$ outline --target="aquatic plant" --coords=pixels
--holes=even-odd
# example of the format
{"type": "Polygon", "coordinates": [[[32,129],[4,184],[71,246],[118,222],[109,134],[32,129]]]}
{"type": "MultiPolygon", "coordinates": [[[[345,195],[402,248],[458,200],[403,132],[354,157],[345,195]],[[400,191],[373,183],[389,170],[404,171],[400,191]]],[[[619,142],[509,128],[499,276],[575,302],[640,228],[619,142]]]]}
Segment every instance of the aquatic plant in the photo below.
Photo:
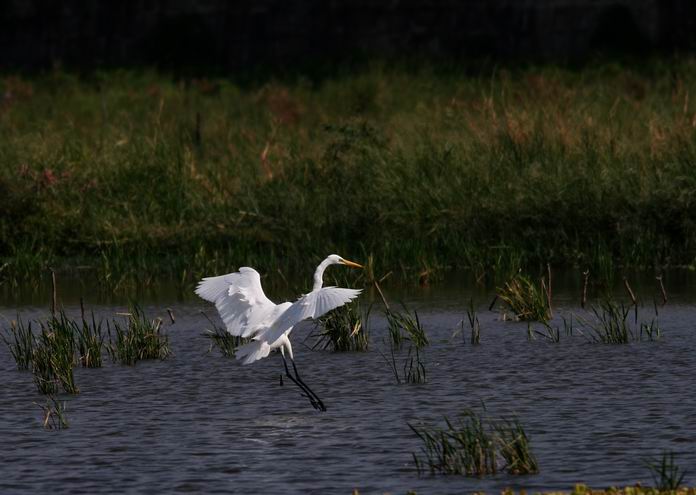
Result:
{"type": "Polygon", "coordinates": [[[85,317],[84,307],[81,300],[81,321],[79,324],[74,321],[72,323],[76,340],[76,345],[80,363],[83,367],[92,368],[97,368],[102,366],[102,351],[104,342],[106,337],[103,331],[103,320],[97,321],[93,311],[89,322],[85,317]]]}
{"type": "Polygon", "coordinates": [[[165,360],[171,353],[167,335],[163,332],[161,319],[149,320],[139,306],[133,305],[125,315],[126,319],[125,324],[115,319],[110,326],[107,322],[110,343],[107,348],[109,354],[114,361],[127,365],[135,365],[139,360],[156,359],[165,360]]]}
{"type": "Polygon", "coordinates": [[[34,403],[41,408],[44,414],[43,427],[48,430],[61,429],[65,429],[69,427],[66,414],[66,405],[65,401],[59,401],[54,395],[48,395],[45,405],[34,403]]]}
{"type": "Polygon", "coordinates": [[[504,463],[504,469],[510,474],[520,475],[537,473],[539,471],[537,459],[532,453],[528,437],[523,427],[517,418],[496,421],[492,426],[496,434],[496,441],[498,445],[498,452],[504,463]]]}
{"type": "Polygon", "coordinates": [[[508,309],[512,312],[515,319],[525,321],[548,321],[551,317],[550,299],[548,289],[543,280],[540,282],[539,287],[527,277],[521,274],[516,274],[501,287],[498,288],[497,293],[498,297],[506,304],[508,309]]]}
{"type": "Polygon", "coordinates": [[[389,356],[379,351],[395,378],[397,384],[407,383],[414,384],[421,384],[427,382],[427,377],[425,364],[422,358],[420,349],[416,346],[410,345],[405,357],[400,355],[397,358],[397,351],[393,343],[389,344],[389,356]]]}
{"type": "Polygon", "coordinates": [[[408,425],[423,443],[420,457],[414,453],[413,458],[419,474],[423,472],[480,476],[505,471],[511,474],[529,474],[538,472],[537,462],[531,451],[528,437],[517,419],[505,421],[492,421],[468,408],[454,422],[445,417],[446,428],[408,425]]]}
{"type": "Polygon", "coordinates": [[[656,489],[661,493],[673,493],[678,490],[682,483],[686,474],[675,462],[674,452],[662,452],[661,459],[648,461],[646,464],[650,471],[656,489]]]}
{"type": "Polygon", "coordinates": [[[227,331],[224,327],[215,324],[205,313],[201,312],[211,325],[212,329],[206,329],[202,336],[210,340],[208,352],[211,352],[214,347],[225,357],[234,357],[236,349],[240,346],[249,342],[250,339],[239,336],[233,335],[227,331]]]}
{"type": "Polygon", "coordinates": [[[337,352],[367,351],[369,344],[368,324],[371,307],[363,312],[359,302],[354,302],[335,309],[319,319],[317,323],[317,328],[321,328],[316,336],[316,341],[313,348],[328,349],[337,352]]]}
{"type": "Polygon", "coordinates": [[[617,303],[609,299],[604,299],[598,307],[592,307],[592,312],[594,316],[594,321],[578,317],[578,320],[582,327],[588,331],[587,338],[593,343],[623,344],[638,341],[645,339],[652,341],[657,340],[661,337],[661,331],[655,318],[649,323],[641,322],[632,327],[628,317],[631,312],[631,307],[627,307],[622,303],[617,303]]]}
{"type": "Polygon", "coordinates": [[[541,331],[535,328],[532,330],[531,323],[528,323],[528,336],[530,336],[530,340],[532,339],[531,335],[537,335],[550,342],[556,343],[560,342],[560,327],[553,327],[547,322],[540,322],[543,330],[541,331]]]}
{"type": "Polygon", "coordinates": [[[12,321],[8,330],[2,334],[2,338],[5,344],[8,348],[16,364],[18,370],[26,370],[30,369],[32,361],[35,340],[32,330],[31,323],[25,325],[19,315],[16,320],[12,321]]]}
{"type": "Polygon", "coordinates": [[[409,340],[416,348],[422,348],[429,345],[429,341],[424,329],[419,319],[417,311],[412,314],[404,304],[402,312],[396,311],[390,309],[386,309],[385,314],[388,324],[388,330],[391,342],[398,348],[400,348],[404,340],[409,340]]]}
{"type": "MultiPolygon", "coordinates": [[[[469,306],[467,309],[467,317],[469,322],[470,330],[470,342],[472,345],[476,345],[480,344],[480,324],[474,306],[473,299],[470,299],[469,306]]],[[[462,327],[464,322],[462,320],[462,327]]]]}
{"type": "Polygon", "coordinates": [[[32,369],[36,385],[40,392],[47,394],[56,393],[58,383],[66,393],[78,394],[79,390],[74,379],[73,367],[75,363],[75,344],[74,323],[62,309],[53,315],[45,322],[40,322],[41,331],[37,337],[34,351],[32,369]]]}

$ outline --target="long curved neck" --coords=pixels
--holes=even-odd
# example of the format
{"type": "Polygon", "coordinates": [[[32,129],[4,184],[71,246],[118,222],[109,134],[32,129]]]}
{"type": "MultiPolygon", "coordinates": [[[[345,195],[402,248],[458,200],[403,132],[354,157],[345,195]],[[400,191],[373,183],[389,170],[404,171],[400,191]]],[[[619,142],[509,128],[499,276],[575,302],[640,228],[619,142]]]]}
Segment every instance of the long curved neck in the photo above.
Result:
{"type": "Polygon", "coordinates": [[[327,267],[332,264],[331,259],[327,258],[319,264],[315,271],[313,278],[314,281],[313,290],[317,290],[322,288],[323,284],[323,274],[327,267]]]}

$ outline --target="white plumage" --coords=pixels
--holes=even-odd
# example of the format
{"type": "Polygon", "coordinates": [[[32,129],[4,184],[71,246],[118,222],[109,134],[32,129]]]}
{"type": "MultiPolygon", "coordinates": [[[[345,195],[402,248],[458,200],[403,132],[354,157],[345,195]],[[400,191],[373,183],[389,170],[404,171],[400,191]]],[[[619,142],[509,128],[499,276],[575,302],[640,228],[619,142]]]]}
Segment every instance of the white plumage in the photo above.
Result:
{"type": "Polygon", "coordinates": [[[323,287],[323,271],[332,264],[343,264],[349,266],[362,267],[356,263],[344,259],[337,255],[330,255],[317,268],[314,275],[314,289],[293,303],[287,302],[276,304],[267,298],[261,286],[259,273],[252,268],[246,267],[241,268],[236,272],[221,276],[203,278],[194,292],[202,298],[214,303],[229,333],[236,336],[252,338],[252,341],[239,347],[236,352],[236,356],[245,365],[268,356],[271,350],[278,348],[283,352],[287,351],[290,358],[293,359],[292,348],[288,336],[296,324],[304,320],[317,318],[328,312],[349,302],[360,294],[361,290],[332,287],[323,287]]]}

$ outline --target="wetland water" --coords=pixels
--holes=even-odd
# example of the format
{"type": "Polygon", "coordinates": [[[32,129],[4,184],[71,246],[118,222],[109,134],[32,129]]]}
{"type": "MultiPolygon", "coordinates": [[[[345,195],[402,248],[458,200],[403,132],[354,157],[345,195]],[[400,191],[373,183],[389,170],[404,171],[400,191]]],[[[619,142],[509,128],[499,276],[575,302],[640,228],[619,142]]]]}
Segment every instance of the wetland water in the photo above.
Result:
{"type": "MultiPolygon", "coordinates": [[[[597,487],[652,481],[643,461],[673,450],[691,485],[696,481],[696,340],[695,331],[696,303],[685,286],[660,312],[661,341],[618,345],[589,344],[581,335],[561,336],[560,343],[527,340],[527,324],[501,321],[499,313],[486,311],[491,295],[480,295],[481,346],[472,346],[451,334],[464,315],[469,295],[455,290],[404,293],[403,298],[418,311],[432,344],[424,352],[428,383],[421,385],[398,385],[379,352],[386,325],[375,308],[371,322],[371,352],[338,354],[311,350],[300,343],[312,326],[292,332],[299,372],[329,407],[326,413],[315,412],[292,384],[280,387],[281,360],[276,355],[245,368],[214,350],[208,355],[209,341],[200,335],[209,325],[199,312],[214,315],[214,308],[203,302],[145,304],[148,316],[166,316],[165,307],[173,307],[177,323],[166,327],[174,355],[162,362],[141,362],[132,368],[113,364],[105,357],[104,369],[75,369],[80,395],[66,398],[69,429],[45,432],[41,424],[43,397],[37,393],[29,372],[18,372],[6,347],[0,344],[0,446],[0,493],[311,493],[350,493],[355,487],[362,493],[467,493],[483,490],[494,494],[506,487],[530,489],[569,489],[578,481],[597,487]],[[441,426],[443,414],[452,417],[466,408],[478,408],[483,400],[491,417],[517,415],[525,427],[540,465],[539,475],[482,477],[416,475],[411,455],[421,447],[406,423],[423,421],[441,426]]],[[[44,307],[4,304],[0,309],[2,316],[14,319],[18,310],[25,320],[47,315],[44,307]]],[[[576,305],[576,293],[557,292],[555,313],[582,312],[576,305]]],[[[98,314],[111,316],[120,307],[96,306],[98,314]]],[[[654,315],[651,303],[642,310],[648,322],[654,315]]],[[[66,304],[68,310],[77,315],[77,305],[66,304]]]]}

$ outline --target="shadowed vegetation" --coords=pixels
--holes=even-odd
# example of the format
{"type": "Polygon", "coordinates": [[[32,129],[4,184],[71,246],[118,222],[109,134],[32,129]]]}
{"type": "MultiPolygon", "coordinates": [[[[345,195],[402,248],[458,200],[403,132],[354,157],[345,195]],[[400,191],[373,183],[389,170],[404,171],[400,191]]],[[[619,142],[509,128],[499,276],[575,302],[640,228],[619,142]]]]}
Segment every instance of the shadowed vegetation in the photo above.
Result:
{"type": "Polygon", "coordinates": [[[536,459],[530,450],[529,439],[518,419],[493,421],[470,410],[465,410],[455,423],[445,418],[446,428],[409,425],[412,430],[423,442],[422,457],[412,455],[419,473],[427,470],[431,473],[456,474],[471,476],[480,476],[505,471],[510,474],[531,474],[539,472],[536,459]]]}
{"type": "Polygon", "coordinates": [[[210,344],[208,352],[212,351],[215,346],[223,356],[231,358],[235,356],[235,352],[238,347],[250,341],[250,339],[233,335],[227,331],[224,327],[217,325],[204,313],[202,313],[211,325],[212,329],[206,329],[202,336],[210,340],[210,344]]]}
{"type": "Polygon", "coordinates": [[[112,360],[127,365],[135,365],[139,360],[157,359],[162,360],[167,358],[171,353],[167,336],[164,332],[161,319],[149,320],[141,309],[137,306],[133,306],[125,316],[125,324],[115,319],[108,327],[110,342],[107,348],[112,360]]]}
{"type": "Polygon", "coordinates": [[[19,316],[16,320],[12,321],[9,329],[5,329],[2,335],[2,339],[8,348],[16,364],[18,370],[29,370],[31,366],[35,343],[34,336],[32,330],[31,323],[25,325],[19,316]]]}
{"type": "Polygon", "coordinates": [[[592,307],[593,320],[577,317],[581,329],[587,330],[586,336],[592,343],[623,344],[645,340],[654,341],[659,340],[661,336],[661,330],[656,318],[649,323],[638,321],[637,307],[626,306],[622,303],[617,303],[608,299],[601,302],[599,307],[592,307]],[[630,324],[633,316],[634,323],[630,324]]]}
{"type": "Polygon", "coordinates": [[[66,403],[59,400],[53,395],[48,395],[45,405],[37,404],[43,412],[43,427],[48,430],[61,429],[65,429],[69,427],[66,414],[66,403]]]}
{"type": "Polygon", "coordinates": [[[279,267],[286,273],[308,267],[331,251],[361,260],[371,254],[383,265],[414,275],[447,268],[469,268],[481,273],[518,263],[522,266],[562,265],[589,268],[597,277],[617,266],[692,266],[696,257],[696,232],[692,212],[696,193],[696,60],[685,58],[626,66],[607,63],[576,70],[553,67],[532,67],[474,75],[433,67],[412,71],[377,66],[318,82],[298,79],[243,86],[227,79],[175,79],[161,73],[120,71],[96,72],[82,76],[56,71],[29,78],[7,75],[0,77],[0,274],[6,284],[37,277],[49,265],[64,267],[89,266],[106,286],[117,288],[145,285],[162,276],[190,286],[203,274],[228,272],[230,266],[279,267]]]}
{"type": "Polygon", "coordinates": [[[335,309],[319,319],[317,326],[320,330],[316,336],[317,340],[313,348],[327,349],[336,352],[367,351],[369,346],[368,324],[371,307],[363,311],[359,302],[355,301],[335,309]]]}
{"type": "Polygon", "coordinates": [[[663,452],[661,457],[657,460],[654,460],[647,463],[647,467],[650,469],[654,484],[654,487],[662,493],[673,493],[679,489],[683,482],[686,472],[679,467],[675,462],[675,457],[673,452],[663,452]]]}

